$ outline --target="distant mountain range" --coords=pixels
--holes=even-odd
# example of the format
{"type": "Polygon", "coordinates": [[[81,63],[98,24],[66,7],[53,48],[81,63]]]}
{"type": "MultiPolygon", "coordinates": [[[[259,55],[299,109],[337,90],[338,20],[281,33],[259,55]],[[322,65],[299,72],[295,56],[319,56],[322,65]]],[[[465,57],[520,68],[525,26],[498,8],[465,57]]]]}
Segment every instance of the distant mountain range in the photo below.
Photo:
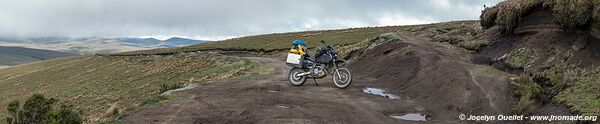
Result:
{"type": "Polygon", "coordinates": [[[0,46],[0,66],[10,66],[27,63],[43,60],[60,57],[72,56],[77,54],[75,54],[55,51],[36,49],[27,48],[19,47],[10,47],[0,46]]]}
{"type": "Polygon", "coordinates": [[[153,38],[131,38],[127,37],[119,38],[109,38],[97,37],[77,38],[52,37],[43,37],[39,38],[17,39],[0,38],[0,46],[15,46],[28,48],[41,49],[65,52],[77,54],[90,54],[111,53],[115,53],[140,50],[159,48],[168,48],[185,46],[204,43],[209,41],[189,39],[177,37],[173,37],[164,41],[153,38]]]}

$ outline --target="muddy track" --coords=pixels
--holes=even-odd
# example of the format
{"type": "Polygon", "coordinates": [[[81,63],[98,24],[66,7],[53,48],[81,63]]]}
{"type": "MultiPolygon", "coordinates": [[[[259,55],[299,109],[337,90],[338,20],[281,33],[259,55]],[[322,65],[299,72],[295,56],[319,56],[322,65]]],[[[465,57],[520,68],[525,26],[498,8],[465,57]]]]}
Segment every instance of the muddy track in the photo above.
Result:
{"type": "Polygon", "coordinates": [[[278,59],[261,57],[245,57],[255,63],[275,65],[276,69],[272,74],[253,77],[246,79],[216,81],[181,93],[192,94],[187,97],[164,104],[140,110],[125,116],[124,121],[128,123],[239,123],[353,123],[392,123],[411,122],[391,118],[386,115],[402,110],[412,110],[423,107],[416,104],[411,99],[394,100],[383,97],[363,93],[362,90],[365,86],[361,79],[355,79],[352,85],[346,89],[337,89],[330,81],[332,77],[327,77],[321,80],[317,80],[320,85],[316,86],[312,80],[307,81],[303,86],[296,87],[289,84],[286,76],[289,69],[284,62],[278,59]]]}

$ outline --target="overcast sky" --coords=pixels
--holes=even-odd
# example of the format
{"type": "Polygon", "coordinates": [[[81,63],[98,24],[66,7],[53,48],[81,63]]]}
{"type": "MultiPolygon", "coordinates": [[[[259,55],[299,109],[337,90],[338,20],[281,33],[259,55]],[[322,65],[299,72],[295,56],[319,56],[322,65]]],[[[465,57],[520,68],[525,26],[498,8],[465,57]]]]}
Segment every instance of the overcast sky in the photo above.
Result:
{"type": "Polygon", "coordinates": [[[86,37],[94,36],[107,37],[153,37],[161,39],[172,36],[180,36],[198,39],[215,40],[250,35],[281,32],[373,26],[422,24],[455,20],[473,20],[478,18],[484,5],[491,6],[496,4],[500,0],[0,0],[0,37],[32,37],[55,36],[86,37]]]}

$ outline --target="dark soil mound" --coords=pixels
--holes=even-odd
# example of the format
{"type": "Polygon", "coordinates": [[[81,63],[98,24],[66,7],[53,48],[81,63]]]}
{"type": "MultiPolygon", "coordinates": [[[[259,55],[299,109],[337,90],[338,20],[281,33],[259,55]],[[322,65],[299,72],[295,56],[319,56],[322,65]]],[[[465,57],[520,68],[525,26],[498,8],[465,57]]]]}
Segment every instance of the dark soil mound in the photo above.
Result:
{"type": "Polygon", "coordinates": [[[414,37],[405,37],[403,38],[393,38],[394,40],[383,44],[363,53],[350,66],[354,73],[361,79],[370,80],[372,84],[382,87],[392,93],[404,95],[420,104],[424,112],[430,114],[435,118],[439,120],[458,120],[459,114],[483,115],[510,114],[512,102],[509,75],[486,66],[482,66],[471,63],[469,59],[470,55],[465,50],[450,44],[445,43],[429,42],[430,38],[414,37]]]}

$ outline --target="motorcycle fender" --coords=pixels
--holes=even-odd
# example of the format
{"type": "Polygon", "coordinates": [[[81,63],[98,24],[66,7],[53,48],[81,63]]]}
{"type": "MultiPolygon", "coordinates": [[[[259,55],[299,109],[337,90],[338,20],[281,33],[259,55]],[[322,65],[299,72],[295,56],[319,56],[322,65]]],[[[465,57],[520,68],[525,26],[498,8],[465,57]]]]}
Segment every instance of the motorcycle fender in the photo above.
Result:
{"type": "Polygon", "coordinates": [[[336,60],[335,63],[338,67],[342,67],[346,65],[346,61],[342,60],[336,60]]]}

